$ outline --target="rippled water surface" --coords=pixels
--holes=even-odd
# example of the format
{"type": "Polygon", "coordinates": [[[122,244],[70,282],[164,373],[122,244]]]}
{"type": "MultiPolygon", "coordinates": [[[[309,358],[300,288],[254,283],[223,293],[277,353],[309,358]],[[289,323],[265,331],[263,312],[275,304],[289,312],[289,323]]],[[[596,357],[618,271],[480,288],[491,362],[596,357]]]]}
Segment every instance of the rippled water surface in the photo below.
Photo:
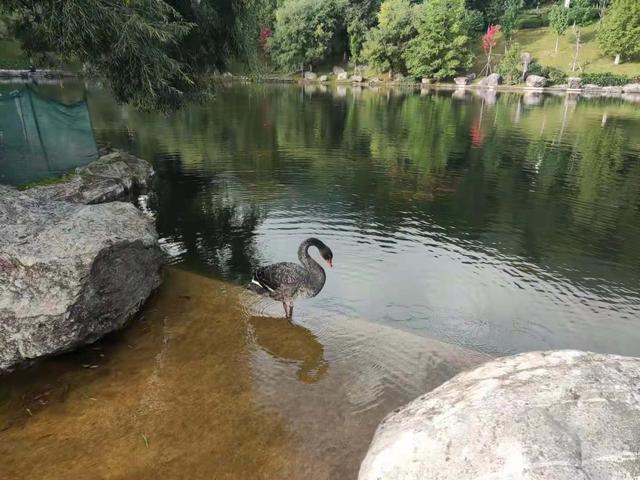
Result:
{"type": "Polygon", "coordinates": [[[33,478],[62,478],[65,471],[82,478],[158,478],[286,478],[352,479],[376,425],[386,413],[487,357],[537,349],[576,348],[640,356],[640,108],[618,100],[510,94],[485,95],[457,92],[239,85],[220,88],[216,98],[164,118],[116,105],[105,91],[89,91],[89,105],[97,139],[151,160],[157,172],[156,194],[145,200],[173,263],[164,286],[132,328],[85,351],[48,362],[0,380],[0,458],[11,458],[9,473],[33,478]],[[280,318],[282,306],[255,297],[243,289],[256,265],[296,258],[297,245],[308,236],[318,236],[334,250],[334,267],[320,296],[297,304],[293,325],[280,318]]]}
{"type": "Polygon", "coordinates": [[[215,101],[168,118],[140,115],[96,98],[91,106],[98,139],[130,150],[153,161],[159,174],[158,227],[176,263],[241,285],[257,264],[294,259],[298,243],[312,234],[321,238],[334,250],[336,265],[321,296],[299,308],[302,319],[310,309],[363,318],[493,354],[550,348],[576,348],[640,355],[640,110],[637,105],[618,101],[512,94],[481,97],[469,93],[377,91],[352,89],[320,90],[315,87],[239,86],[221,91],[215,101]]]}

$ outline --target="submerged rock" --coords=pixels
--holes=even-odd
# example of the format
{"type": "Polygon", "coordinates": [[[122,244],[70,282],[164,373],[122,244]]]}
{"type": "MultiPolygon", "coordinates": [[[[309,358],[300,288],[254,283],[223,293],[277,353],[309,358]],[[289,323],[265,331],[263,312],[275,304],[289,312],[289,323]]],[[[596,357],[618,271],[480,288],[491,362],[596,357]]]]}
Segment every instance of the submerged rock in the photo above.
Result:
{"type": "Polygon", "coordinates": [[[102,157],[86,166],[77,168],[72,176],[61,183],[52,185],[32,188],[26,191],[28,195],[39,201],[52,200],[59,200],[87,204],[93,204],[125,199],[128,194],[147,189],[150,185],[154,173],[151,165],[146,161],[121,151],[115,151],[102,157]]]}
{"type": "Polygon", "coordinates": [[[390,414],[380,425],[360,470],[359,480],[443,480],[502,479],[595,480],[635,478],[640,474],[640,454],[638,450],[640,434],[640,359],[575,351],[555,351],[530,353],[494,360],[472,371],[460,374],[438,388],[390,414]]]}
{"type": "Polygon", "coordinates": [[[37,198],[3,185],[0,189],[0,283],[0,372],[28,360],[62,352],[96,340],[105,334],[125,326],[161,281],[162,255],[155,230],[150,220],[131,204],[118,202],[99,205],[85,205],[37,198]]]}
{"type": "Polygon", "coordinates": [[[528,75],[526,79],[526,85],[529,87],[537,88],[541,88],[546,86],[547,80],[546,78],[538,75],[528,75]]]}

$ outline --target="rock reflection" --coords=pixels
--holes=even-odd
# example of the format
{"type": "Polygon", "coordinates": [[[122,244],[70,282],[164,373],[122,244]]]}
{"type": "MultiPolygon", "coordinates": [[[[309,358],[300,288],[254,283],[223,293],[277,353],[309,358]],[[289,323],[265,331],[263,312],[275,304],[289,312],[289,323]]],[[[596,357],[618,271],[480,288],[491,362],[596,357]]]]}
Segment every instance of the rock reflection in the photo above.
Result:
{"type": "Polygon", "coordinates": [[[249,319],[250,333],[257,345],[272,356],[285,362],[299,365],[296,375],[299,381],[306,383],[315,383],[324,377],[327,372],[329,365],[324,356],[324,347],[313,333],[306,328],[280,318],[254,316],[249,319]]]}

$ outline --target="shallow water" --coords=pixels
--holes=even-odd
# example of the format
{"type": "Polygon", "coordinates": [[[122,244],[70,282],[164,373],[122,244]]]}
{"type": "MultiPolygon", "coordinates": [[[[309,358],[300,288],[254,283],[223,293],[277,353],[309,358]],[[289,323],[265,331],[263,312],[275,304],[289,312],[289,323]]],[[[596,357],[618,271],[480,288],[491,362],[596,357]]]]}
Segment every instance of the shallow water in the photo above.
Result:
{"type": "Polygon", "coordinates": [[[207,478],[228,479],[353,479],[379,419],[402,403],[442,383],[459,371],[481,362],[484,356],[445,344],[355,319],[319,315],[304,326],[261,314],[254,299],[240,287],[171,268],[160,291],[146,308],[144,318],[125,331],[80,352],[57,358],[0,380],[0,453],[2,478],[57,479],[207,478]]]}
{"type": "Polygon", "coordinates": [[[142,202],[156,220],[161,240],[174,265],[160,291],[131,328],[81,352],[42,362],[33,368],[0,379],[0,478],[353,478],[377,423],[387,412],[490,356],[547,348],[576,348],[640,356],[640,108],[617,100],[510,94],[488,95],[454,92],[250,85],[222,87],[215,99],[163,118],[115,105],[106,91],[89,90],[89,105],[97,139],[151,160],[157,171],[156,193],[142,202]],[[294,325],[280,318],[282,307],[242,289],[256,265],[295,258],[298,243],[313,234],[333,248],[335,264],[319,297],[296,304],[294,325]]]}

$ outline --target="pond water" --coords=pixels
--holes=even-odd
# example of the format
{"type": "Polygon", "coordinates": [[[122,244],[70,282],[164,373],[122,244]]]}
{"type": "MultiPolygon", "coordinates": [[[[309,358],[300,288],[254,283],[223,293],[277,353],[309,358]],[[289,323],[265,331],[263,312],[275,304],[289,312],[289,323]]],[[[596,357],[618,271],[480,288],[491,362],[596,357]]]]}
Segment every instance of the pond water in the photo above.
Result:
{"type": "Polygon", "coordinates": [[[145,114],[114,103],[107,92],[90,89],[88,99],[96,139],[152,161],[157,172],[156,193],[147,202],[172,263],[164,285],[131,328],[90,348],[0,379],[0,458],[13,477],[62,478],[65,472],[74,478],[202,478],[353,478],[377,423],[387,412],[490,356],[542,349],[573,348],[640,356],[640,108],[618,100],[528,94],[359,89],[265,85],[221,86],[215,98],[168,116],[145,114]],[[253,296],[242,288],[257,265],[296,258],[297,244],[310,236],[320,237],[334,250],[334,267],[320,296],[297,304],[293,325],[280,318],[282,306],[253,296]]]}

